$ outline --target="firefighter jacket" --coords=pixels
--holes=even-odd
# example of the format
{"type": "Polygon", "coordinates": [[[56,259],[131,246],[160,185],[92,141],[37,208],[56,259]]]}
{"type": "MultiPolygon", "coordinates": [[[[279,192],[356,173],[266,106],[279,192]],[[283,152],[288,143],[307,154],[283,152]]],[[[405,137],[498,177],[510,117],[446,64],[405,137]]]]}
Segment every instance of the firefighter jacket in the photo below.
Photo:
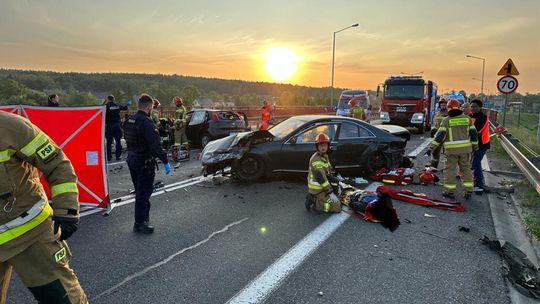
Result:
{"type": "Polygon", "coordinates": [[[453,113],[455,111],[450,111],[449,116],[443,119],[439,128],[431,145],[432,150],[444,142],[445,154],[450,155],[471,153],[473,149],[478,150],[478,135],[475,127],[470,117],[464,114],[460,111],[453,113]]]}
{"type": "Polygon", "coordinates": [[[366,119],[366,115],[364,109],[361,107],[354,107],[350,109],[350,111],[349,116],[353,118],[359,119],[365,121],[366,119]]]}
{"type": "Polygon", "coordinates": [[[470,115],[473,122],[478,133],[479,139],[479,149],[489,149],[490,147],[489,121],[488,117],[483,113],[482,112],[478,112],[478,113],[470,115]]]}
{"type": "Polygon", "coordinates": [[[160,124],[159,118],[160,120],[160,114],[158,109],[154,108],[153,108],[151,112],[151,118],[154,123],[158,128],[160,124]]]}
{"type": "Polygon", "coordinates": [[[434,128],[437,129],[439,128],[444,118],[448,116],[448,111],[444,111],[440,110],[442,111],[437,112],[434,118],[434,122],[435,122],[434,128]]]}
{"type": "Polygon", "coordinates": [[[317,151],[310,159],[309,165],[308,182],[308,189],[310,194],[316,195],[324,192],[328,193],[332,192],[332,187],[329,182],[327,176],[330,176],[331,170],[331,165],[327,154],[322,155],[317,151]]]}
{"type": "Polygon", "coordinates": [[[59,147],[42,131],[26,119],[16,115],[0,111],[0,262],[8,259],[30,246],[40,234],[52,231],[52,216],[75,219],[79,219],[79,210],[77,180],[74,170],[70,162],[59,147]],[[52,203],[48,200],[40,180],[40,171],[51,188],[52,203]]]}
{"type": "Polygon", "coordinates": [[[185,127],[186,123],[187,110],[186,109],[183,105],[177,105],[175,112],[175,127],[178,129],[185,127]]]}

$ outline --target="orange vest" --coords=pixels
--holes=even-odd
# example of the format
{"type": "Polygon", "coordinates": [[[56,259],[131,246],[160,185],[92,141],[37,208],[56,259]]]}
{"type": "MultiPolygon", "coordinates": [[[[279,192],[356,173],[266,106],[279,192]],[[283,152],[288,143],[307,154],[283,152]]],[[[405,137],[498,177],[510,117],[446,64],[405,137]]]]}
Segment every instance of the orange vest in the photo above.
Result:
{"type": "MultiPolygon", "coordinates": [[[[479,140],[482,145],[488,144],[490,140],[489,129],[489,118],[486,117],[486,121],[484,125],[478,130],[479,140]]],[[[471,118],[473,122],[474,124],[475,122],[475,118],[471,118]]]]}

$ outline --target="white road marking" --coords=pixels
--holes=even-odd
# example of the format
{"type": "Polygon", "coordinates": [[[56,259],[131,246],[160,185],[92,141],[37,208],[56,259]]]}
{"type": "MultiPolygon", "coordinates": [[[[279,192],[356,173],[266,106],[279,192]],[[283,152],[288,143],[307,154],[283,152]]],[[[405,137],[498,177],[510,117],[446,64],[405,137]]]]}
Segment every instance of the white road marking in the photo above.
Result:
{"type": "Polygon", "coordinates": [[[152,265],[145,268],[144,269],[129,276],[124,279],[119,283],[115,285],[93,298],[92,301],[94,301],[103,296],[107,295],[133,280],[144,275],[150,271],[166,264],[178,256],[188,251],[195,249],[200,246],[206,243],[216,236],[223,233],[227,231],[234,226],[238,225],[249,219],[249,218],[245,218],[243,219],[229,224],[223,228],[210,234],[206,239],[202,240],[191,246],[184,248],[179,251],[160,261],[152,265]]]}
{"type": "Polygon", "coordinates": [[[423,150],[427,148],[427,146],[431,143],[432,139],[428,137],[428,138],[425,139],[423,143],[410,153],[406,156],[414,158],[418,156],[423,150]]]}
{"type": "MultiPolygon", "coordinates": [[[[172,191],[180,189],[200,183],[206,180],[211,179],[201,176],[197,177],[175,183],[167,185],[159,190],[152,193],[151,197],[163,194],[172,191]]],[[[111,203],[112,209],[128,204],[135,202],[135,194],[131,194],[126,196],[110,200],[113,201],[120,199],[120,202],[116,203],[111,203]]],[[[95,213],[102,212],[106,211],[106,209],[99,208],[95,208],[80,213],[81,217],[87,216],[95,213]]]]}
{"type": "Polygon", "coordinates": [[[119,164],[126,163],[125,161],[118,161],[120,162],[108,163],[107,162],[107,166],[111,166],[119,164]]]}
{"type": "MultiPolygon", "coordinates": [[[[249,303],[253,304],[262,302],[275,290],[284,282],[286,278],[290,275],[321,245],[351,216],[346,211],[330,216],[330,217],[283,255],[226,303],[231,304],[249,303]]],[[[365,189],[369,191],[375,191],[382,183],[372,183],[365,189]]]]}
{"type": "Polygon", "coordinates": [[[487,155],[484,155],[486,156],[482,159],[481,164],[483,171],[491,171],[488,160],[487,155]]]}

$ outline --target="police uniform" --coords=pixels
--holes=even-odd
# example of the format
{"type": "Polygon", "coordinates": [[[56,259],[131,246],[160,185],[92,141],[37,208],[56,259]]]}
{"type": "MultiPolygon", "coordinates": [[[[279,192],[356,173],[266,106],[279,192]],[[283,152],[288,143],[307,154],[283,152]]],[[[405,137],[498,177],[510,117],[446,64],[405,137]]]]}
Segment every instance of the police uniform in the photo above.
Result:
{"type": "Polygon", "coordinates": [[[316,152],[310,159],[309,165],[308,182],[308,192],[315,202],[315,210],[325,212],[341,212],[341,206],[340,202],[334,203],[329,197],[333,190],[327,177],[331,175],[331,165],[327,154],[323,154],[316,152]]]}
{"type": "Polygon", "coordinates": [[[188,145],[188,140],[186,134],[186,127],[187,121],[186,117],[187,113],[186,108],[181,104],[180,104],[176,106],[175,114],[176,118],[175,123],[175,133],[174,131],[175,144],[180,145],[184,145],[187,149],[188,145]]]}
{"type": "Polygon", "coordinates": [[[124,127],[125,138],[127,143],[128,155],[127,162],[135,189],[136,194],[135,203],[135,223],[134,230],[138,230],[141,225],[148,225],[149,219],[149,213],[151,205],[149,199],[153,191],[153,187],[155,175],[155,169],[156,165],[155,158],[159,158],[164,164],[168,164],[167,155],[162,148],[160,141],[160,137],[152,120],[146,112],[140,110],[127,120],[124,127]]]}
{"type": "MultiPolygon", "coordinates": [[[[441,144],[434,149],[432,153],[431,158],[430,166],[436,169],[437,168],[439,164],[442,147],[441,144]]],[[[437,112],[434,118],[435,124],[434,129],[435,133],[439,128],[444,118],[448,116],[448,111],[444,111],[440,110],[442,111],[437,112]]],[[[434,133],[431,134],[434,136],[434,133]]]]}
{"type": "Polygon", "coordinates": [[[116,152],[115,150],[116,159],[119,160],[121,156],[122,152],[122,147],[121,143],[122,133],[120,114],[120,111],[128,110],[126,106],[122,106],[117,104],[113,101],[109,101],[106,105],[106,129],[105,136],[106,134],[107,157],[108,161],[111,161],[112,157],[112,142],[114,139],[116,146],[116,152]]]}
{"type": "Polygon", "coordinates": [[[444,118],[439,128],[431,145],[432,150],[444,143],[445,155],[443,190],[443,194],[453,196],[456,189],[456,175],[458,168],[462,175],[461,179],[466,192],[467,198],[472,193],[473,187],[473,179],[470,162],[472,151],[478,149],[478,135],[475,127],[470,117],[463,114],[460,110],[458,115],[453,115],[453,111],[451,110],[448,117],[444,118]]]}
{"type": "Polygon", "coordinates": [[[356,107],[351,108],[349,114],[350,117],[362,120],[363,121],[367,120],[366,119],[366,117],[365,112],[363,108],[359,106],[354,106],[356,107]]]}
{"type": "Polygon", "coordinates": [[[70,162],[59,147],[44,133],[29,121],[19,116],[0,111],[0,288],[0,303],[5,298],[12,267],[17,272],[24,285],[27,286],[39,303],[87,303],[86,296],[68,263],[71,253],[65,241],[76,229],[79,218],[77,179],[70,162]],[[40,170],[51,188],[53,204],[49,202],[40,181],[40,170]]]}

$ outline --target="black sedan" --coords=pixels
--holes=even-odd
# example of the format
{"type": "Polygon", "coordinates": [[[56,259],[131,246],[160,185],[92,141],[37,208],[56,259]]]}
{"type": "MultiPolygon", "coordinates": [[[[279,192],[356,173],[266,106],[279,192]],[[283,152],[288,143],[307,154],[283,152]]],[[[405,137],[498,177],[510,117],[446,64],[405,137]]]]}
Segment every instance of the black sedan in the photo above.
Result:
{"type": "Polygon", "coordinates": [[[403,128],[398,128],[391,130],[380,128],[352,118],[326,115],[308,115],[306,116],[294,116],[278,124],[267,131],[256,131],[239,133],[209,143],[201,153],[201,159],[206,174],[211,174],[230,166],[234,175],[239,179],[245,181],[253,181],[274,173],[285,172],[294,172],[303,173],[307,172],[309,159],[315,151],[315,138],[320,133],[326,133],[331,139],[331,147],[330,160],[336,171],[345,174],[370,174],[382,167],[398,167],[403,160],[404,150],[409,134],[403,134],[403,128]]]}

